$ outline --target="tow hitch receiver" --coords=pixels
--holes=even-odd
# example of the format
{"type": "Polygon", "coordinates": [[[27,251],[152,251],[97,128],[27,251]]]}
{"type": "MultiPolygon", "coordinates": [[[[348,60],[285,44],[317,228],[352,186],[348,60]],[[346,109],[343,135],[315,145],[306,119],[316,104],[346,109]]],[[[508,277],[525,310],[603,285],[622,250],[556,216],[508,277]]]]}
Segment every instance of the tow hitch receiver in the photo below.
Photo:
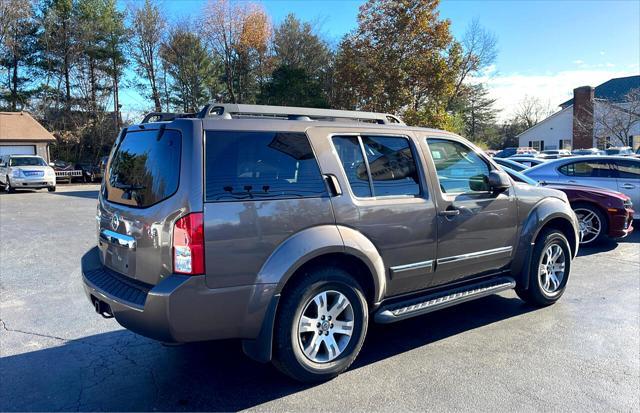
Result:
{"type": "Polygon", "coordinates": [[[93,296],[92,295],[92,300],[96,313],[97,313],[103,317],[108,319],[114,317],[110,307],[107,303],[101,301],[97,298],[93,296]]]}

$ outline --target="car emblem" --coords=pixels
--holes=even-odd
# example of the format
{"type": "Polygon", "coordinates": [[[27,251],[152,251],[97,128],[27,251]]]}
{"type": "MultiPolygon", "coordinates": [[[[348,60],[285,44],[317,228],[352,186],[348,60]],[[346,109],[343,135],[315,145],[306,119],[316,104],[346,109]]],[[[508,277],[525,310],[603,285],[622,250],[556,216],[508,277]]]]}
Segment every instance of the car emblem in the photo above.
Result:
{"type": "Polygon", "coordinates": [[[116,213],[114,214],[113,215],[111,221],[111,226],[114,231],[118,229],[120,222],[120,218],[118,214],[116,213]]]}

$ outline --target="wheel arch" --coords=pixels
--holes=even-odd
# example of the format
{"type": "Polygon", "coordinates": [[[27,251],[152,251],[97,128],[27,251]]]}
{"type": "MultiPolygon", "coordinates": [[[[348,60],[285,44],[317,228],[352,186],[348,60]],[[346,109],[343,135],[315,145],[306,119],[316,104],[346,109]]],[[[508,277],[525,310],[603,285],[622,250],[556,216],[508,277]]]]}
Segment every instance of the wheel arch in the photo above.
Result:
{"type": "Polygon", "coordinates": [[[347,227],[332,225],[321,225],[303,230],[289,237],[268,258],[256,277],[256,283],[265,283],[276,284],[274,294],[263,320],[259,335],[256,339],[243,341],[243,350],[248,356],[257,361],[264,362],[270,361],[272,356],[273,332],[280,297],[297,278],[307,270],[319,265],[337,265],[349,271],[364,290],[370,309],[375,307],[381,300],[386,290],[385,270],[382,259],[372,242],[359,232],[347,227]]]}
{"type": "Polygon", "coordinates": [[[534,245],[540,234],[545,229],[552,228],[560,230],[568,240],[573,258],[577,255],[579,244],[578,221],[570,205],[562,200],[556,198],[546,197],[534,207],[533,207],[524,221],[519,238],[518,247],[518,252],[511,266],[511,273],[517,276],[523,286],[528,285],[530,274],[530,267],[534,245]]]}

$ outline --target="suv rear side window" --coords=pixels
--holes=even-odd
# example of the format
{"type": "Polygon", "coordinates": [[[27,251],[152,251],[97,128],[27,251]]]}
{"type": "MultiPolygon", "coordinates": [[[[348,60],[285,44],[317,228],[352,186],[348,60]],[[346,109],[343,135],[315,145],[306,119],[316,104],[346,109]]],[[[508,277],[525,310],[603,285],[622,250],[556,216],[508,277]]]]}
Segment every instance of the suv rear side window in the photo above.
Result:
{"type": "Polygon", "coordinates": [[[579,162],[574,162],[561,166],[558,170],[563,174],[567,176],[586,177],[597,177],[604,178],[613,177],[613,172],[608,162],[602,161],[577,161],[579,162]]]}
{"type": "Polygon", "coordinates": [[[618,174],[618,178],[627,179],[640,179],[640,161],[630,159],[628,160],[616,160],[615,164],[618,174]]]}
{"type": "Polygon", "coordinates": [[[180,132],[173,130],[151,130],[131,132],[126,134],[113,155],[105,186],[107,201],[139,208],[148,207],[168,198],[176,192],[179,184],[181,147],[182,140],[180,132]]]}
{"type": "Polygon", "coordinates": [[[420,196],[419,176],[411,147],[407,138],[401,137],[368,136],[354,137],[335,136],[333,141],[348,179],[354,195],[358,197],[409,196],[420,196]]]}
{"type": "Polygon", "coordinates": [[[318,197],[326,195],[326,188],[306,134],[297,132],[270,132],[206,131],[206,201],[277,199],[318,197]]]}

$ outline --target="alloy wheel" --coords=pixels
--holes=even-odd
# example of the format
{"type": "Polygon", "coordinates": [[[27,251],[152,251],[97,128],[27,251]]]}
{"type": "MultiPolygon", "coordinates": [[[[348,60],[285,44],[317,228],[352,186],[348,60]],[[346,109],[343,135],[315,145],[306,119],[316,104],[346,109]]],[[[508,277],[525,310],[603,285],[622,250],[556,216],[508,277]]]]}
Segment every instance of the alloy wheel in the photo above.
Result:
{"type": "Polygon", "coordinates": [[[301,350],[309,360],[318,363],[324,363],[332,361],[341,355],[349,344],[355,326],[353,306],[345,295],[335,290],[322,291],[308,301],[305,305],[298,322],[298,342],[301,350]]]}
{"type": "Polygon", "coordinates": [[[551,296],[557,294],[560,289],[565,276],[565,255],[562,248],[559,244],[555,243],[548,246],[540,260],[538,274],[538,281],[544,293],[551,296]]]}
{"type": "Polygon", "coordinates": [[[576,208],[574,211],[579,221],[579,227],[581,238],[580,244],[589,244],[598,238],[602,230],[602,224],[600,219],[594,211],[586,208],[576,208]]]}

